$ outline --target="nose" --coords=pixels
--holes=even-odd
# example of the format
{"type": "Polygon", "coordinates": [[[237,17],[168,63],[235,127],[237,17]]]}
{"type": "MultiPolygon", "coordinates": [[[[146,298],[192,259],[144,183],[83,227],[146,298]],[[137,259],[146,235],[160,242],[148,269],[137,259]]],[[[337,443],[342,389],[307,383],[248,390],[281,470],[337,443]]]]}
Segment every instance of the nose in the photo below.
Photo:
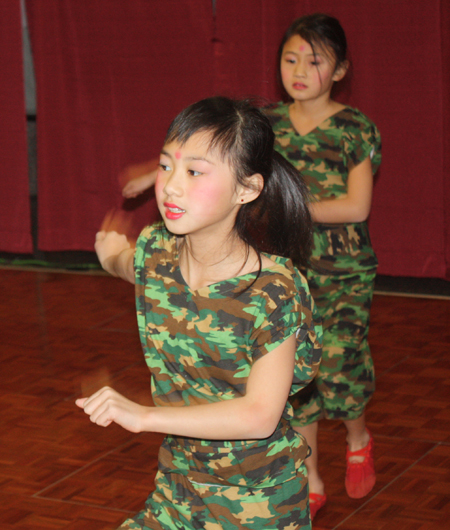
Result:
{"type": "Polygon", "coordinates": [[[164,193],[168,196],[180,196],[182,193],[182,181],[181,172],[175,168],[170,171],[165,172],[165,178],[163,188],[164,193]]]}
{"type": "Polygon", "coordinates": [[[295,71],[294,74],[299,77],[305,77],[306,75],[306,66],[305,61],[301,60],[299,60],[296,65],[295,71]]]}

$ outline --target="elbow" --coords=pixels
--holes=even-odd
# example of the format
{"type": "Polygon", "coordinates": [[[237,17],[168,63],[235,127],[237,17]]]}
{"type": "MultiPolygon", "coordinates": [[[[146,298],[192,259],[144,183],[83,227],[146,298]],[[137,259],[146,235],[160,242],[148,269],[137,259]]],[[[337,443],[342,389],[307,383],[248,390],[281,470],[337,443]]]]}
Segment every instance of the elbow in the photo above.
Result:
{"type": "Polygon", "coordinates": [[[361,223],[367,221],[368,218],[370,213],[370,205],[368,206],[359,206],[353,209],[353,211],[351,217],[351,222],[354,223],[361,223]]]}
{"type": "Polygon", "coordinates": [[[270,437],[277,427],[281,418],[281,413],[278,411],[270,410],[270,408],[261,404],[257,404],[249,409],[245,419],[245,422],[249,430],[248,435],[249,439],[264,439],[270,437]]]}

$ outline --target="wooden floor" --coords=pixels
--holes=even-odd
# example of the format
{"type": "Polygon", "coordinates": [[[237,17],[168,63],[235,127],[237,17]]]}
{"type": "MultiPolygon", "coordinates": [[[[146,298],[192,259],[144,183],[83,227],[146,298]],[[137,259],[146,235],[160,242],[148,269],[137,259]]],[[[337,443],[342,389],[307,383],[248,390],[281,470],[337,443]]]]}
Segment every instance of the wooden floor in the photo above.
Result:
{"type": "MultiPolygon", "coordinates": [[[[74,403],[75,398],[108,383],[132,399],[149,404],[149,377],[140,348],[136,327],[132,286],[108,276],[26,271],[0,269],[0,357],[1,361],[0,414],[0,530],[93,530],[114,529],[129,515],[140,510],[152,485],[161,435],[146,434],[134,435],[114,425],[104,429],[91,424],[74,403]]],[[[450,528],[450,300],[375,295],[370,337],[377,373],[377,391],[367,411],[368,423],[375,440],[377,483],[372,493],[364,500],[351,500],[345,495],[344,478],[345,433],[341,425],[329,422],[320,425],[321,466],[329,501],[316,517],[314,529],[369,530],[437,530],[450,528]]]]}

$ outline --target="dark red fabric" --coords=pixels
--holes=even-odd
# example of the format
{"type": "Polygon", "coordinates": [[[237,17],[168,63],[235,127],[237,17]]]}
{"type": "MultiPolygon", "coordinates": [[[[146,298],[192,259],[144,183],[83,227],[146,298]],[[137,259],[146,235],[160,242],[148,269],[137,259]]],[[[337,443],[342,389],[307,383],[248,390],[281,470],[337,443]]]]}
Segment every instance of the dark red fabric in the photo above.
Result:
{"type": "Polygon", "coordinates": [[[370,226],[374,246],[380,260],[379,273],[404,276],[445,277],[450,263],[449,163],[448,154],[444,162],[443,137],[449,153],[449,37],[448,2],[435,0],[423,4],[414,0],[403,0],[389,3],[370,0],[347,0],[343,3],[332,0],[301,1],[297,0],[254,0],[240,3],[219,1],[217,11],[217,69],[221,74],[215,88],[236,95],[258,94],[274,99],[278,97],[275,83],[276,57],[279,42],[286,28],[295,17],[319,11],[338,17],[346,31],[353,70],[336,98],[357,107],[373,119],[381,131],[383,143],[383,163],[376,180],[370,226]],[[447,106],[443,115],[443,97],[447,106]]]}
{"type": "MultiPolygon", "coordinates": [[[[123,206],[117,177],[128,165],[144,162],[158,154],[170,121],[183,107],[212,93],[213,63],[212,49],[213,27],[211,0],[203,0],[150,2],[143,0],[27,0],[37,84],[39,203],[39,249],[44,250],[93,250],[94,235],[110,207],[123,206]]],[[[144,225],[155,213],[147,202],[141,207],[139,224],[144,225]]],[[[128,200],[125,209],[135,209],[128,200]]]]}
{"type": "Polygon", "coordinates": [[[30,253],[32,249],[28,173],[26,129],[26,120],[24,96],[24,84],[22,50],[21,15],[20,0],[3,0],[0,4],[0,70],[1,74],[0,91],[0,170],[2,187],[0,195],[0,251],[16,253],[30,253]]]}
{"type": "Polygon", "coordinates": [[[444,183],[443,196],[444,218],[444,243],[445,251],[446,279],[450,281],[450,125],[450,27],[450,3],[446,0],[441,0],[441,18],[440,23],[441,44],[443,80],[443,105],[442,120],[443,128],[442,132],[444,160],[443,169],[444,183]]]}

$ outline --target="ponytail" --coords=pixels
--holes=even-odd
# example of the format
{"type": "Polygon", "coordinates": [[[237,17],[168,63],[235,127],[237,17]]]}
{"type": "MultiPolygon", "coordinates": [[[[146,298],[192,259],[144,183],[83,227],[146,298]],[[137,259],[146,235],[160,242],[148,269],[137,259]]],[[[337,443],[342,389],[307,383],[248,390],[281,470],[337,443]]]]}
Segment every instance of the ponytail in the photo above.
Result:
{"type": "Polygon", "coordinates": [[[312,221],[308,206],[310,195],[301,175],[282,155],[273,150],[272,163],[272,170],[269,178],[265,178],[265,186],[258,199],[241,207],[239,220],[236,227],[241,237],[258,251],[278,255],[292,259],[295,266],[303,269],[307,266],[311,251],[312,239],[312,221]],[[240,231],[239,224],[245,229],[240,231]]]}

